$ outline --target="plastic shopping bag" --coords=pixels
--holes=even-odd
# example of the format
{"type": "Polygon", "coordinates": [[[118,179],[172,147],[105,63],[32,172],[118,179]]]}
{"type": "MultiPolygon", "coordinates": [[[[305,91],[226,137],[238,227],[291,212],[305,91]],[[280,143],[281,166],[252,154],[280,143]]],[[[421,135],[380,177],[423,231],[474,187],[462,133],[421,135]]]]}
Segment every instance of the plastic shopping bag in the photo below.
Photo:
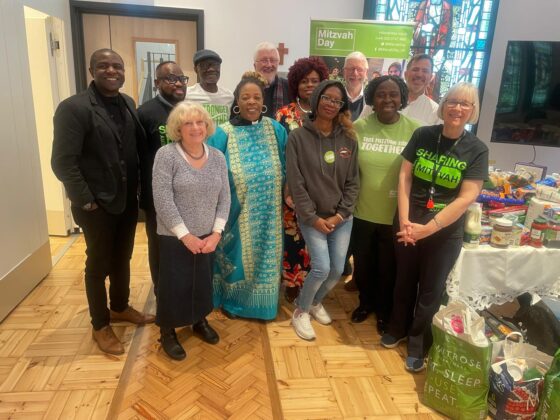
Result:
{"type": "Polygon", "coordinates": [[[454,419],[485,419],[487,411],[487,395],[489,387],[489,373],[491,357],[491,347],[484,333],[484,319],[466,304],[460,301],[451,301],[447,307],[441,309],[434,317],[432,324],[433,344],[429,352],[429,358],[423,400],[424,404],[454,419]]]}
{"type": "Polygon", "coordinates": [[[521,333],[512,333],[507,336],[505,340],[493,344],[493,362],[490,377],[490,390],[488,400],[489,415],[494,419],[529,420],[535,417],[539,404],[539,399],[542,392],[544,374],[550,365],[551,356],[539,351],[536,347],[524,342],[521,333]],[[510,339],[517,334],[517,343],[510,339]]]}
{"type": "Polygon", "coordinates": [[[545,376],[543,391],[539,410],[537,415],[537,419],[542,420],[555,420],[560,419],[560,348],[556,353],[550,369],[545,376]]]}

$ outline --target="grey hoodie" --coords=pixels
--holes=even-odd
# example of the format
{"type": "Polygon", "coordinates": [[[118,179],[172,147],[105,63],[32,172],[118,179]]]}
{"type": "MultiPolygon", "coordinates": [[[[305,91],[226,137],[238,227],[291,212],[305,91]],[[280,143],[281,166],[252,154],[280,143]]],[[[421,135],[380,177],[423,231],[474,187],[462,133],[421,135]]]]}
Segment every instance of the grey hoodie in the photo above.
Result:
{"type": "MultiPolygon", "coordinates": [[[[359,190],[359,176],[357,160],[358,145],[356,141],[346,135],[342,127],[337,124],[329,136],[325,137],[315,127],[311,120],[306,120],[303,126],[290,132],[288,142],[286,154],[287,180],[295,204],[295,208],[299,221],[312,226],[319,217],[326,218],[338,213],[345,218],[352,215],[359,190]]],[[[323,86],[323,82],[316,89],[313,96],[317,99],[330,83],[323,86]]],[[[316,113],[317,100],[312,102],[312,112],[316,113]]]]}

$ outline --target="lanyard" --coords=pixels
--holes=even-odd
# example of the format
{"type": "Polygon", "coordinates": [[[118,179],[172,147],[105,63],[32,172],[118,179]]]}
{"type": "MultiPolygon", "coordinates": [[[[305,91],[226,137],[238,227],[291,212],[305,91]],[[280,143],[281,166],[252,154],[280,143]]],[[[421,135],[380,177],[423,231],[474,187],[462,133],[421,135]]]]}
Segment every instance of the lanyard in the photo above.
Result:
{"type": "MultiPolygon", "coordinates": [[[[429,190],[429,194],[428,199],[426,204],[426,208],[430,209],[434,209],[434,202],[433,198],[435,193],[435,182],[440,171],[443,166],[445,159],[441,159],[441,163],[437,164],[440,160],[439,149],[441,141],[441,133],[440,133],[437,140],[436,155],[436,159],[432,173],[431,184],[429,190]]],[[[454,149],[465,136],[465,130],[463,133],[454,143],[451,147],[443,156],[446,158],[451,154],[454,149]]]]}

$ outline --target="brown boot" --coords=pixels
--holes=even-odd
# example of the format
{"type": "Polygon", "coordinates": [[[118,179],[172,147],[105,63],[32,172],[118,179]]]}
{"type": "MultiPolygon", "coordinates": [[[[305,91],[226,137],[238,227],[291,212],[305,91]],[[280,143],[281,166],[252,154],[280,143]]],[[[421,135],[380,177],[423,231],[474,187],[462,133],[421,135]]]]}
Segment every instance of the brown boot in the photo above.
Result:
{"type": "Polygon", "coordinates": [[[119,355],[124,353],[124,347],[115,334],[113,330],[109,324],[99,330],[93,330],[92,337],[97,342],[98,346],[102,351],[110,354],[119,355]]]}
{"type": "Polygon", "coordinates": [[[120,312],[110,311],[110,318],[111,322],[118,322],[122,321],[129,322],[135,324],[141,325],[155,322],[155,316],[152,314],[146,314],[138,311],[129,305],[124,311],[120,312]]]}

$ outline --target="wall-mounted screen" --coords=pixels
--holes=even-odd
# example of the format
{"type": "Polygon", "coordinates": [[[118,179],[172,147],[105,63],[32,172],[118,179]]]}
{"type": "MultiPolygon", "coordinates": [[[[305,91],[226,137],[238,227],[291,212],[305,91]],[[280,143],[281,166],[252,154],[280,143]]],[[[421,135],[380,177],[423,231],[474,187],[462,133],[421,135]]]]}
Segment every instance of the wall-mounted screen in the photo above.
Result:
{"type": "Polygon", "coordinates": [[[508,43],[491,141],[495,142],[560,147],[560,42],[548,41],[509,41],[508,43]]]}

